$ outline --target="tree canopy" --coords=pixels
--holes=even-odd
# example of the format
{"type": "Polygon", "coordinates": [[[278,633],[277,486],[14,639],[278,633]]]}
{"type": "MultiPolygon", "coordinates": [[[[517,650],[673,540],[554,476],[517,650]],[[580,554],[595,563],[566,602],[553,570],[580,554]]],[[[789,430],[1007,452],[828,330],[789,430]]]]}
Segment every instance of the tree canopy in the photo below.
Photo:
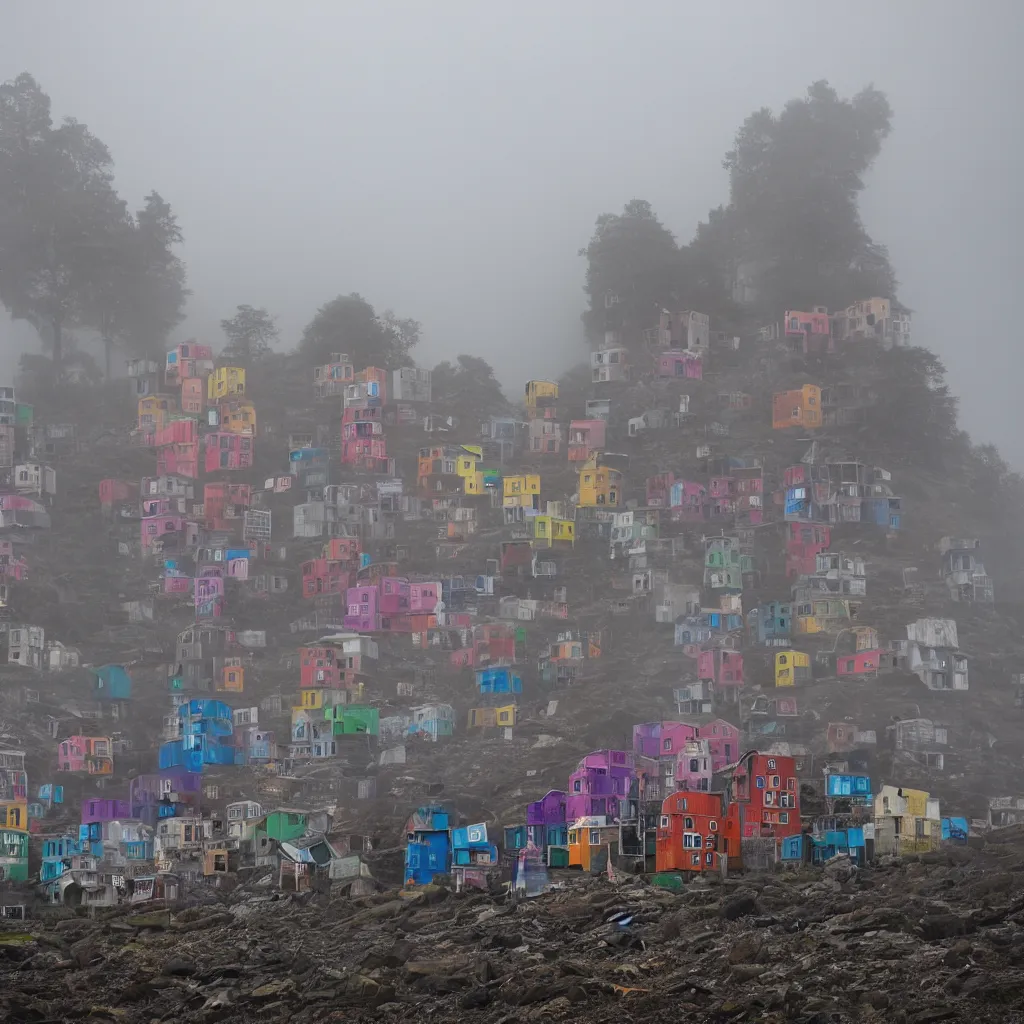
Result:
{"type": "Polygon", "coordinates": [[[111,349],[115,343],[127,343],[137,354],[156,354],[171,329],[180,321],[185,297],[184,266],[171,250],[182,238],[170,206],[155,192],[146,197],[145,207],[133,217],[113,187],[112,159],[105,145],[72,117],[54,127],[49,98],[31,75],[25,73],[0,86],[0,301],[12,316],[32,323],[51,352],[58,377],[63,363],[66,330],[84,327],[98,331],[104,339],[108,374],[111,349]]]}
{"type": "Polygon", "coordinates": [[[112,187],[111,158],[106,146],[77,121],[69,118],[56,128],[52,123],[49,98],[31,75],[23,74],[0,86],[0,300],[12,316],[32,323],[51,350],[57,368],[61,364],[65,328],[77,320],[88,319],[90,299],[102,285],[104,276],[113,261],[125,224],[125,206],[112,187]]]}
{"type": "Polygon", "coordinates": [[[823,304],[834,310],[870,295],[894,296],[896,284],[886,249],[870,239],[861,220],[857,202],[864,185],[864,175],[877,157],[891,127],[892,111],[884,94],[869,86],[850,99],[842,99],[825,80],[812,83],[805,97],[790,101],[777,116],[764,107],[750,115],[739,129],[724,162],[730,181],[730,203],[717,231],[734,245],[734,262],[751,264],[765,303],[774,310],[823,304]]]}
{"type": "Polygon", "coordinates": [[[482,358],[461,353],[454,363],[445,360],[433,368],[431,382],[433,402],[445,411],[453,411],[466,420],[477,423],[485,421],[492,414],[499,415],[508,411],[510,407],[491,366],[482,358]]]}
{"type": "Polygon", "coordinates": [[[249,366],[254,362],[265,358],[270,352],[280,333],[273,316],[264,308],[255,308],[250,305],[238,305],[234,316],[228,319],[221,319],[220,326],[228,341],[222,353],[223,357],[243,366],[249,366]]]}
{"type": "Polygon", "coordinates": [[[587,247],[581,252],[588,260],[585,287],[589,300],[589,309],[584,315],[584,322],[591,340],[601,339],[607,330],[624,331],[626,343],[634,340],[631,334],[652,325],[663,306],[673,303],[679,274],[679,253],[674,237],[661,223],[647,201],[635,199],[625,205],[621,214],[602,214],[597,220],[594,233],[587,247]],[[607,305],[611,298],[617,300],[614,306],[607,305]]]}
{"type": "Polygon", "coordinates": [[[370,365],[390,369],[413,365],[411,351],[419,341],[420,324],[414,320],[398,318],[390,309],[378,317],[373,306],[357,293],[339,296],[320,307],[304,331],[299,346],[300,354],[314,363],[326,363],[334,353],[346,353],[358,371],[370,365]]]}

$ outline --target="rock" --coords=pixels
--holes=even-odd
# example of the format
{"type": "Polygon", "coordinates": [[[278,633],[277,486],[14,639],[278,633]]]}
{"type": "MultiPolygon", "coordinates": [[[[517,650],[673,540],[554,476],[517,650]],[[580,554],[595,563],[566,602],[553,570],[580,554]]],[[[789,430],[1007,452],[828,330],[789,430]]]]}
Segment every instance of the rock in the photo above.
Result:
{"type": "Polygon", "coordinates": [[[162,968],[161,973],[167,976],[178,977],[190,977],[196,973],[196,966],[193,961],[181,958],[172,958],[165,962],[162,968]]]}
{"type": "Polygon", "coordinates": [[[728,960],[730,964],[746,964],[755,963],[760,957],[763,946],[762,940],[753,935],[745,935],[735,942],[729,951],[728,960]]]}
{"type": "Polygon", "coordinates": [[[460,1007],[464,1009],[480,1009],[488,1005],[491,1000],[491,994],[487,988],[482,986],[470,990],[461,996],[459,1002],[460,1007]]]}
{"type": "Polygon", "coordinates": [[[283,980],[266,983],[258,987],[250,993],[250,998],[261,1001],[266,1000],[275,1000],[282,996],[290,993],[295,990],[295,983],[290,979],[283,979],[283,980]]]}
{"type": "Polygon", "coordinates": [[[735,896],[723,903],[719,909],[719,916],[729,921],[735,921],[742,917],[760,913],[754,894],[744,893],[735,896]]]}
{"type": "Polygon", "coordinates": [[[922,939],[929,942],[964,935],[967,929],[965,921],[957,915],[951,914],[938,914],[925,917],[918,922],[917,931],[922,939]]]}

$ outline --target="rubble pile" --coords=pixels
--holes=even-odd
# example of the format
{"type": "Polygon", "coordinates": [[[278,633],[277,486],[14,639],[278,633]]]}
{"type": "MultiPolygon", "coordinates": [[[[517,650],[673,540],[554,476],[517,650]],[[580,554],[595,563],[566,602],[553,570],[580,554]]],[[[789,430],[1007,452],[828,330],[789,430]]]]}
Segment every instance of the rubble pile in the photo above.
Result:
{"type": "Polygon", "coordinates": [[[252,881],[184,907],[109,910],[90,918],[72,915],[8,926],[0,934],[0,1012],[9,1020],[225,1021],[286,1018],[297,1022],[408,1019],[413,1014],[444,1020],[559,1019],[833,1021],[1006,1021],[1024,994],[1019,959],[1024,933],[1024,829],[1003,830],[960,849],[889,859],[864,870],[837,861],[821,873],[801,871],[717,881],[709,878],[673,892],[634,879],[575,879],[541,898],[510,903],[502,893],[454,893],[439,884],[351,899],[320,892],[282,895],[252,881]]]}

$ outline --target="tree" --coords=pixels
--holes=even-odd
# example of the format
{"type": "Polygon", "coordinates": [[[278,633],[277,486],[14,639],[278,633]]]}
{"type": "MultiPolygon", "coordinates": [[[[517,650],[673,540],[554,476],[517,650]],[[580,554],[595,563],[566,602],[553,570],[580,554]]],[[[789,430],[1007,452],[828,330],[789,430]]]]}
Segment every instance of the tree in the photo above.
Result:
{"type": "Polygon", "coordinates": [[[221,320],[220,325],[228,340],[222,355],[242,366],[249,366],[255,361],[265,358],[270,353],[273,344],[280,336],[274,317],[264,308],[254,308],[249,305],[238,305],[234,317],[221,320]]]}
{"type": "Polygon", "coordinates": [[[603,339],[606,331],[620,331],[626,344],[637,341],[639,332],[654,325],[662,307],[673,304],[679,273],[679,252],[674,237],[659,221],[650,204],[643,200],[633,200],[624,207],[622,214],[602,214],[597,220],[594,233],[587,247],[579,252],[588,260],[585,289],[589,298],[589,308],[582,318],[591,341],[603,339]]]}
{"type": "Polygon", "coordinates": [[[413,364],[410,351],[419,341],[420,324],[413,320],[400,320],[389,310],[379,318],[372,305],[356,293],[345,296],[339,296],[319,308],[315,316],[305,328],[299,347],[302,356],[314,363],[326,363],[334,353],[346,353],[358,371],[372,365],[389,370],[413,364]]]}
{"type": "Polygon", "coordinates": [[[28,320],[50,347],[57,376],[61,373],[65,331],[70,325],[86,321],[88,308],[117,252],[126,215],[124,205],[112,187],[111,158],[107,148],[81,124],[69,117],[56,129],[52,124],[49,99],[29,73],[0,85],[0,301],[14,318],[28,320]]]}
{"type": "Polygon", "coordinates": [[[896,282],[885,248],[873,242],[863,227],[858,208],[858,197],[864,186],[863,177],[876,158],[890,130],[892,113],[885,95],[869,86],[849,100],[841,99],[825,80],[810,85],[806,97],[789,102],[777,116],[765,108],[750,115],[736,134],[734,147],[723,160],[730,177],[729,231],[733,245],[733,269],[743,262],[754,268],[764,309],[806,308],[816,303],[838,309],[868,295],[894,296],[896,282]]]}
{"type": "Polygon", "coordinates": [[[482,358],[461,353],[454,362],[444,361],[434,368],[431,379],[432,401],[444,411],[457,415],[463,422],[481,423],[493,414],[498,415],[508,411],[510,407],[494,374],[493,368],[482,358]]]}

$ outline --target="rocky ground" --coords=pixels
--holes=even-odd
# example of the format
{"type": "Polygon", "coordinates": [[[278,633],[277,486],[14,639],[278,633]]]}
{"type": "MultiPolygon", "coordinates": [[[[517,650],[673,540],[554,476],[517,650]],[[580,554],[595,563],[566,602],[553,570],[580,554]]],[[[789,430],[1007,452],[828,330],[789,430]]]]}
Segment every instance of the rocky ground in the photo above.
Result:
{"type": "Polygon", "coordinates": [[[907,1022],[1024,1020],[1024,827],[973,838],[970,846],[896,860],[859,871],[841,864],[818,870],[693,883],[674,894],[637,879],[617,882],[569,876],[562,889],[516,905],[488,894],[453,894],[440,885],[353,899],[320,894],[269,895],[250,883],[178,910],[134,912],[122,907],[104,917],[9,923],[0,937],[0,1011],[4,1020],[35,1023],[109,1019],[125,1022],[283,1020],[304,1022],[424,1019],[508,1022],[526,1020],[632,1021],[907,1022]]]}

